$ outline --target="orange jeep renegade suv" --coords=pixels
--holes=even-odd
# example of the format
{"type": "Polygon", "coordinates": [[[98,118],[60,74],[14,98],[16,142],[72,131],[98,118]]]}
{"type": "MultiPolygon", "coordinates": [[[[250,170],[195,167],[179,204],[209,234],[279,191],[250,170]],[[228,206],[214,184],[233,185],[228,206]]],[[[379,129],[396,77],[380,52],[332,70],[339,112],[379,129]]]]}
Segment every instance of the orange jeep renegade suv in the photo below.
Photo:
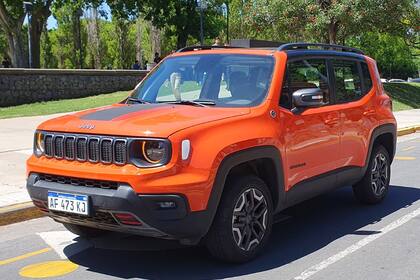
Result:
{"type": "Polygon", "coordinates": [[[27,161],[27,188],[34,204],[73,233],[89,237],[109,231],[118,231],[179,241],[183,244],[196,244],[203,241],[212,255],[227,261],[242,262],[252,259],[268,244],[274,215],[286,208],[337,187],[352,185],[356,198],[361,202],[371,204],[381,202],[387,194],[390,180],[390,165],[394,156],[396,139],[396,124],[390,99],[384,92],[375,62],[357,49],[336,45],[289,43],[275,48],[187,47],[166,58],[141,81],[127,99],[118,104],[80,112],[49,120],[39,126],[34,137],[34,153],[27,161]]]}

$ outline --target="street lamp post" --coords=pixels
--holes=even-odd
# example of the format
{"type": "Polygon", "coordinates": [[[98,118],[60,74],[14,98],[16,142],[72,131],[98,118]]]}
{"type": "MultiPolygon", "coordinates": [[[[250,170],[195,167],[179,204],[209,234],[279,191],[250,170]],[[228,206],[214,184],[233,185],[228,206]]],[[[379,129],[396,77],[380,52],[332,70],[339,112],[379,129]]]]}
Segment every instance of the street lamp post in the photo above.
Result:
{"type": "Polygon", "coordinates": [[[32,12],[33,4],[30,2],[23,2],[25,15],[26,13],[28,17],[28,45],[29,63],[29,68],[32,68],[33,66],[32,53],[32,45],[31,30],[32,16],[32,12]]]}
{"type": "Polygon", "coordinates": [[[204,18],[204,11],[207,7],[207,3],[206,0],[197,0],[197,4],[200,14],[200,44],[203,45],[204,43],[204,26],[203,28],[204,22],[203,24],[204,18]]]}
{"type": "Polygon", "coordinates": [[[221,5],[223,15],[226,16],[226,43],[229,44],[229,2],[226,2],[221,5]]]}

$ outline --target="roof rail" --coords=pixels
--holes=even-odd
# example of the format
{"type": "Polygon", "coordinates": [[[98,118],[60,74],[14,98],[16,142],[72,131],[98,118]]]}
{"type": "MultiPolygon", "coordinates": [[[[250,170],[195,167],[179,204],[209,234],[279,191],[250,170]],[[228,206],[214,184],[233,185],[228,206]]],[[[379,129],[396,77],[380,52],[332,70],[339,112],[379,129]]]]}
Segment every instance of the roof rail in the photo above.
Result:
{"type": "Polygon", "coordinates": [[[349,47],[345,46],[332,44],[312,43],[286,43],[288,44],[283,44],[277,49],[280,51],[291,50],[308,49],[308,47],[315,47],[328,50],[328,49],[333,50],[345,52],[351,52],[364,55],[364,52],[356,48],[349,47]]]}
{"type": "Polygon", "coordinates": [[[178,50],[177,49],[177,53],[190,51],[201,50],[222,49],[239,48],[241,47],[233,46],[211,46],[203,45],[205,46],[198,45],[196,46],[187,46],[178,50]]]}

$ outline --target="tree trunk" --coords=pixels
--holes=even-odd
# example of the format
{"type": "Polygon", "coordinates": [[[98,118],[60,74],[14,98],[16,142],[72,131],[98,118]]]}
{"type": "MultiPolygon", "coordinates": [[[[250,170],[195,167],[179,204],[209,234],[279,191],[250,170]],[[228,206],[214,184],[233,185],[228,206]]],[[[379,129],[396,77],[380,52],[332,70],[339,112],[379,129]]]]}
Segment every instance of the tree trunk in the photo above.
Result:
{"type": "Polygon", "coordinates": [[[81,37],[80,19],[80,15],[78,10],[74,10],[76,11],[73,11],[73,35],[74,33],[73,40],[73,47],[74,45],[73,54],[73,58],[76,68],[81,69],[83,68],[83,55],[81,37]]]}
{"type": "Polygon", "coordinates": [[[124,69],[130,68],[130,63],[128,55],[126,52],[128,42],[127,37],[128,39],[128,34],[129,24],[123,19],[116,19],[116,31],[118,35],[118,58],[119,56],[117,68],[124,69]]]}
{"type": "Polygon", "coordinates": [[[140,67],[143,69],[142,48],[142,25],[141,20],[139,17],[136,23],[136,60],[140,61],[139,62],[140,67]]]}
{"type": "Polygon", "coordinates": [[[11,60],[12,67],[21,68],[27,67],[28,63],[27,57],[26,54],[24,47],[24,41],[22,35],[22,34],[19,30],[15,30],[19,28],[13,28],[16,29],[5,33],[7,34],[6,35],[8,43],[8,55],[10,56],[11,60]]]}
{"type": "Polygon", "coordinates": [[[31,32],[31,44],[32,66],[34,68],[40,68],[40,39],[46,22],[51,13],[50,10],[51,0],[48,1],[46,1],[44,5],[33,11],[32,16],[30,32],[31,32]]]}
{"type": "Polygon", "coordinates": [[[331,21],[328,26],[328,33],[329,43],[331,44],[335,44],[337,43],[337,39],[338,23],[334,21],[331,21]]]}
{"type": "Polygon", "coordinates": [[[151,33],[152,51],[152,53],[153,57],[155,52],[159,53],[160,56],[161,54],[161,46],[160,39],[161,41],[160,31],[157,27],[152,24],[151,25],[151,33]]]}
{"type": "Polygon", "coordinates": [[[182,28],[177,28],[177,48],[178,50],[182,48],[186,47],[188,38],[188,34],[186,34],[185,30],[182,28]]]}
{"type": "Polygon", "coordinates": [[[89,47],[92,58],[92,63],[93,68],[98,69],[102,68],[101,58],[100,45],[99,30],[98,17],[98,13],[97,8],[92,8],[91,10],[90,8],[91,13],[89,19],[87,28],[88,33],[88,37],[89,47]]]}
{"type": "Polygon", "coordinates": [[[22,27],[24,19],[24,15],[21,15],[16,18],[9,14],[9,12],[6,8],[3,1],[0,1],[0,25],[5,33],[7,38],[8,46],[8,54],[11,59],[12,67],[19,67],[19,68],[27,66],[27,57],[25,53],[24,42],[22,32],[22,27]]]}

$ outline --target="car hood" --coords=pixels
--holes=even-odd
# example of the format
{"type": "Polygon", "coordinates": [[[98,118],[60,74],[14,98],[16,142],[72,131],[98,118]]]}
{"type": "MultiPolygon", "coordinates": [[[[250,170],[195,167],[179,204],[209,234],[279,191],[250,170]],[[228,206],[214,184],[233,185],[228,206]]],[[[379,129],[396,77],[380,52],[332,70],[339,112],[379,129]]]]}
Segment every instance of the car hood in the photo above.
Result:
{"type": "Polygon", "coordinates": [[[78,112],[49,120],[41,124],[38,128],[40,130],[64,132],[109,135],[128,136],[167,137],[172,134],[183,129],[205,123],[247,114],[250,112],[250,108],[232,108],[210,107],[201,107],[185,105],[163,104],[117,104],[109,106],[78,112]]]}

